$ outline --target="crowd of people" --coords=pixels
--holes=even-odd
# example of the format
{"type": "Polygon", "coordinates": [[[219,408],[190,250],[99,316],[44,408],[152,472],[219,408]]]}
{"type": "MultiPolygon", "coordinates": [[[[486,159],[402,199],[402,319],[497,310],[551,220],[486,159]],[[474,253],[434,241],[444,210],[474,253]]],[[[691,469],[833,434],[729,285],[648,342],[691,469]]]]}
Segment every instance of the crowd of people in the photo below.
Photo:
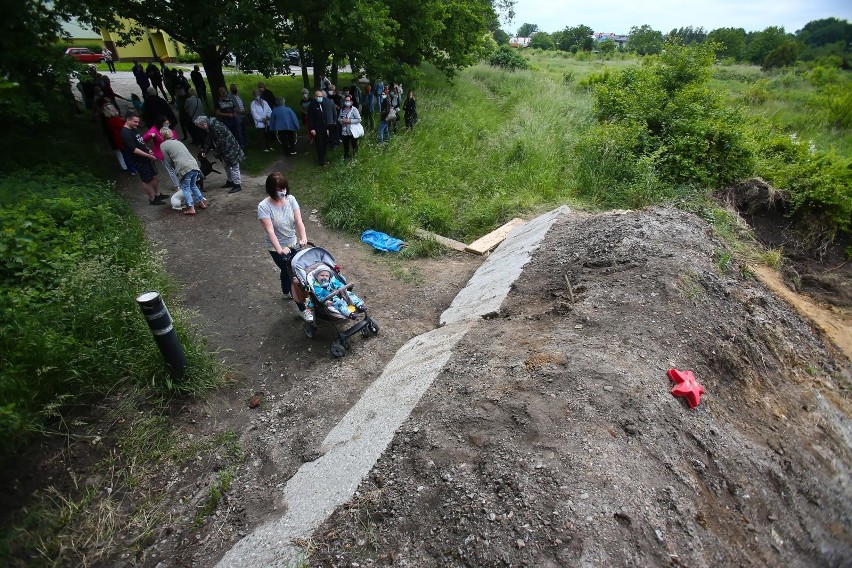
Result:
{"type": "MultiPolygon", "coordinates": [[[[240,164],[245,158],[248,124],[265,152],[271,152],[278,141],[285,155],[295,155],[299,130],[305,129],[309,143],[314,145],[319,165],[328,165],[327,152],[343,145],[343,160],[356,158],[360,139],[375,129],[378,142],[386,145],[402,119],[407,129],[412,129],[418,120],[414,91],[405,92],[400,84],[385,84],[381,81],[361,87],[356,80],[341,91],[325,77],[321,77],[320,88],[311,95],[304,88],[299,109],[302,119],[262,82],[258,83],[248,104],[241,98],[237,84],[220,87],[211,103],[206,82],[198,66],[186,77],[183,70],[170,68],[165,63],[144,65],[134,61],[132,72],[142,96],[132,93],[128,98],[115,92],[108,76],[97,73],[95,67],[78,85],[86,107],[101,121],[105,135],[121,169],[139,178],[150,205],[155,206],[168,203],[190,217],[209,207],[204,192],[203,164],[209,165],[206,156],[211,150],[223,165],[227,181],[223,187],[234,193],[242,190],[240,164]],[[159,165],[165,170],[175,193],[171,196],[160,189],[159,165]],[[198,146],[198,153],[195,157],[186,144],[198,146]]],[[[290,262],[298,250],[307,243],[307,236],[298,201],[290,192],[288,181],[279,171],[268,175],[265,186],[267,196],[258,204],[257,214],[263,230],[265,246],[280,272],[282,294],[295,302],[303,319],[313,321],[312,305],[304,290],[294,286],[290,262]]],[[[330,293],[340,285],[329,275],[320,274],[313,287],[316,297],[347,317],[353,315],[341,307],[339,297],[330,293]]],[[[350,293],[348,302],[357,310],[364,303],[350,293]]]]}
{"type": "MultiPolygon", "coordinates": [[[[133,93],[128,97],[115,93],[109,76],[100,74],[93,65],[77,86],[86,106],[101,123],[108,143],[121,169],[139,178],[151,205],[164,205],[168,196],[160,191],[158,166],[163,167],[175,193],[170,203],[188,215],[196,215],[196,205],[203,210],[207,205],[202,193],[204,176],[199,165],[211,150],[223,164],[227,180],[224,186],[232,194],[242,190],[240,164],[245,158],[248,124],[265,152],[274,151],[276,142],[287,156],[295,155],[299,130],[305,129],[309,143],[314,145],[319,165],[328,165],[327,152],[343,145],[343,160],[356,158],[360,139],[378,123],[377,138],[380,143],[387,143],[403,118],[406,129],[412,129],[417,119],[416,100],[413,91],[405,92],[400,84],[385,84],[381,81],[361,87],[356,79],[340,92],[325,76],[321,77],[319,90],[311,98],[307,89],[302,90],[301,118],[261,81],[257,85],[248,104],[241,98],[237,84],[219,88],[211,103],[205,79],[198,65],[186,77],[183,69],[169,67],[165,62],[143,64],[133,61],[132,73],[142,96],[133,93]],[[195,144],[199,150],[197,159],[184,144],[195,144]]],[[[107,65],[114,74],[114,64],[111,57],[107,65]]]]}

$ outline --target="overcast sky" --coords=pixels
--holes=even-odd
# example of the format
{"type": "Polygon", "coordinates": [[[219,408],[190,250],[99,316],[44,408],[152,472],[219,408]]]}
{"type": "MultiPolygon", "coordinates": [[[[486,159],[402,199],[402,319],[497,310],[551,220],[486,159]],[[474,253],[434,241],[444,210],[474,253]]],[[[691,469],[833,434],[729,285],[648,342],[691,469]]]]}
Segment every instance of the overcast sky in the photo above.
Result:
{"type": "Polygon", "coordinates": [[[587,25],[597,32],[608,32],[627,34],[632,26],[650,25],[654,29],[666,33],[675,28],[690,26],[703,27],[708,31],[722,27],[741,27],[748,31],[759,31],[771,26],[783,26],[787,32],[794,32],[810,21],[830,17],[852,20],[852,0],[597,0],[516,0],[515,17],[511,24],[503,21],[503,29],[513,36],[523,23],[537,24],[540,30],[552,33],[568,26],[587,25]]]}

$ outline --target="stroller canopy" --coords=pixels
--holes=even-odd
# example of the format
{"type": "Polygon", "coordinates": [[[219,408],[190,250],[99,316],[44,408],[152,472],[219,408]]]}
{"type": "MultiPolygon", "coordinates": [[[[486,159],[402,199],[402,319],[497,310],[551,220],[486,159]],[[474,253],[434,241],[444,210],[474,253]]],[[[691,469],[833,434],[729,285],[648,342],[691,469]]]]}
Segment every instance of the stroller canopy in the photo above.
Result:
{"type": "Polygon", "coordinates": [[[327,251],[320,247],[311,247],[300,250],[291,260],[291,266],[294,274],[304,286],[310,285],[308,278],[309,274],[319,266],[324,265],[332,271],[336,263],[332,255],[327,251]]]}

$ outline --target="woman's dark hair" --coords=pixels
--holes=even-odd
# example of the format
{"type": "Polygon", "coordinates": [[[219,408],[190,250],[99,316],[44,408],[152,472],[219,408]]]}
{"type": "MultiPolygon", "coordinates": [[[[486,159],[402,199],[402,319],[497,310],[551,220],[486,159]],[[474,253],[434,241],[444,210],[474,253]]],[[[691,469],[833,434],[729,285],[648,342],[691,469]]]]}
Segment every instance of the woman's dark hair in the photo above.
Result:
{"type": "Polygon", "coordinates": [[[157,130],[161,129],[168,120],[167,116],[162,115],[158,115],[155,120],[155,124],[157,128],[157,130]]]}
{"type": "Polygon", "coordinates": [[[279,170],[270,174],[267,178],[265,183],[266,193],[274,200],[279,200],[279,191],[284,191],[289,195],[289,185],[287,180],[279,170]]]}

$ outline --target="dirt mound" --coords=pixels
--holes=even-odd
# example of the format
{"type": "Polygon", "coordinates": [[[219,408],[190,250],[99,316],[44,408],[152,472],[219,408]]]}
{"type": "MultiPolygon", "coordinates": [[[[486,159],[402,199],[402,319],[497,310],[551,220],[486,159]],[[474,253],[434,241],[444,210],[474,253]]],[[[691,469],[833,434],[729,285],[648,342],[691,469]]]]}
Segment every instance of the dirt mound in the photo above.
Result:
{"type": "Polygon", "coordinates": [[[759,284],[737,272],[721,273],[714,260],[719,247],[702,221],[681,211],[657,209],[621,215],[574,216],[554,227],[495,318],[484,320],[466,338],[351,502],[314,532],[311,565],[480,566],[642,565],[766,565],[779,566],[848,565],[852,560],[852,495],[849,484],[852,463],[848,360],[839,365],[807,324],[759,284]],[[708,393],[695,411],[670,395],[667,368],[692,369],[708,393]]]}

